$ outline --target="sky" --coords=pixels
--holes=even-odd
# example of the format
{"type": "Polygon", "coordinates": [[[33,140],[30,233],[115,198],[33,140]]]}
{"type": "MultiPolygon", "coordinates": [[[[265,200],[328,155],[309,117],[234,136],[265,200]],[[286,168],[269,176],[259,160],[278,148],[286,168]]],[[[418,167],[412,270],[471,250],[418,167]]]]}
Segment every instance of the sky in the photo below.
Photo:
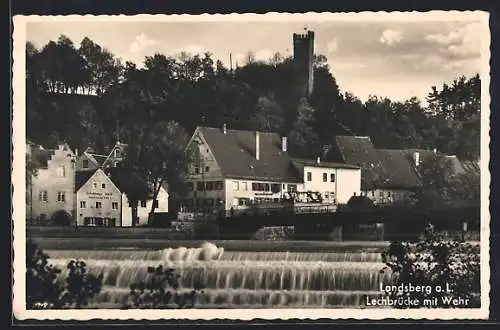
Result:
{"type": "Polygon", "coordinates": [[[27,23],[27,39],[40,48],[50,40],[56,40],[62,34],[67,36],[78,46],[83,38],[88,37],[124,61],[131,61],[141,66],[145,57],[158,52],[168,55],[175,55],[183,51],[195,54],[209,51],[229,67],[229,58],[232,53],[233,63],[244,64],[245,53],[253,52],[257,60],[267,60],[275,51],[285,55],[292,55],[293,33],[302,32],[306,28],[315,32],[315,54],[326,55],[332,73],[336,79],[341,92],[350,92],[364,101],[370,95],[385,96],[395,101],[403,101],[415,96],[425,103],[425,98],[433,85],[441,86],[443,82],[450,82],[461,75],[469,76],[480,72],[482,64],[480,50],[482,40],[480,23],[475,18],[467,20],[399,21],[390,20],[362,21],[358,20],[324,21],[313,20],[291,21],[188,21],[128,21],[124,22],[110,21],[48,21],[27,23]]]}

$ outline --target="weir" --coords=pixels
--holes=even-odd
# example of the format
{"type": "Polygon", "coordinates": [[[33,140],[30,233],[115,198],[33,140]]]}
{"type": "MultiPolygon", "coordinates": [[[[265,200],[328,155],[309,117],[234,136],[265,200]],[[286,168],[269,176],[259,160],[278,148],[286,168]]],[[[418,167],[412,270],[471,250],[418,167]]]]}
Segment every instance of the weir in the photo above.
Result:
{"type": "Polygon", "coordinates": [[[318,307],[326,308],[343,307],[363,307],[366,296],[373,297],[380,295],[379,286],[390,282],[390,275],[379,271],[384,267],[380,253],[360,251],[356,252],[250,252],[227,251],[208,245],[203,248],[180,248],[149,251],[140,250],[88,251],[49,250],[50,262],[55,266],[63,270],[62,277],[67,275],[66,266],[71,259],[85,260],[89,273],[103,276],[103,288],[101,294],[90,302],[92,307],[107,308],[118,308],[126,301],[130,285],[147,279],[147,267],[160,265],[174,269],[180,276],[180,291],[189,291],[198,285],[205,287],[197,299],[197,308],[213,308],[318,307]]]}

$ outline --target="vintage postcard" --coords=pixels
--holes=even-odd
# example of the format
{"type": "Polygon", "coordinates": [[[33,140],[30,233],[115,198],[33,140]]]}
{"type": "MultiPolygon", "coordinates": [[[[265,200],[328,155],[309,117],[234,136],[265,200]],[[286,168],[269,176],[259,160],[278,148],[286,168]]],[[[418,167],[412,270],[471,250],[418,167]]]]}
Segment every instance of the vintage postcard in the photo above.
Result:
{"type": "Polygon", "coordinates": [[[13,85],[13,206],[14,286],[13,309],[16,318],[44,320],[275,319],[487,319],[489,312],[489,185],[489,81],[490,37],[487,12],[435,12],[190,15],[89,16],[14,16],[13,85]]]}

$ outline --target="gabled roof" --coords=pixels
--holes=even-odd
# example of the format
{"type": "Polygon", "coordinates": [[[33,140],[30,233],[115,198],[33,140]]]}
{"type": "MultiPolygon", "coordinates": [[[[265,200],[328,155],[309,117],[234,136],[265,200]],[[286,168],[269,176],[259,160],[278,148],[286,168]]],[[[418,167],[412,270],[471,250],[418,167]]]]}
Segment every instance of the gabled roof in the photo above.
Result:
{"type": "Polygon", "coordinates": [[[96,170],[83,171],[79,171],[75,172],[75,192],[76,192],[87,182],[94,176],[96,172],[101,171],[114,185],[117,189],[121,191],[121,190],[113,179],[109,176],[101,169],[94,169],[96,170]]]}
{"type": "Polygon", "coordinates": [[[256,132],[245,130],[237,130],[227,129],[225,134],[220,128],[201,127],[196,128],[202,135],[214,156],[216,161],[219,166],[223,176],[231,178],[251,179],[271,181],[290,182],[300,182],[300,178],[287,153],[282,151],[281,144],[281,138],[277,133],[259,132],[260,148],[260,156],[258,161],[256,158],[256,132]]]}
{"type": "Polygon", "coordinates": [[[397,189],[399,188],[406,189],[418,188],[421,184],[420,178],[413,163],[414,161],[411,155],[410,155],[404,150],[381,149],[377,149],[377,150],[387,176],[383,187],[397,189]]]}
{"type": "Polygon", "coordinates": [[[365,136],[336,136],[335,141],[335,146],[333,146],[327,155],[328,158],[332,158],[347,164],[356,165],[361,167],[361,188],[364,190],[369,190],[384,186],[387,180],[387,174],[385,170],[380,156],[374,147],[370,138],[365,136]],[[335,155],[331,153],[339,153],[335,155]]]}
{"type": "Polygon", "coordinates": [[[85,153],[98,167],[102,166],[107,157],[106,155],[95,154],[93,153],[85,153]]]}
{"type": "Polygon", "coordinates": [[[75,192],[77,192],[93,175],[97,172],[97,168],[96,170],[84,171],[77,171],[75,174],[75,192]]]}

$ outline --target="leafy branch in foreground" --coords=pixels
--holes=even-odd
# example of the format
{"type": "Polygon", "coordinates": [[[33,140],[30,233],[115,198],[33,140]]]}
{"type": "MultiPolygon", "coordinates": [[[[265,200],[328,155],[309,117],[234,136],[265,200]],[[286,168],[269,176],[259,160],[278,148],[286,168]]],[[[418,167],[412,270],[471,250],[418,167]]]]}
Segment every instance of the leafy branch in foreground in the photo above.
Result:
{"type": "Polygon", "coordinates": [[[164,268],[161,264],[157,267],[148,267],[148,274],[145,281],[130,285],[130,293],[127,301],[122,308],[166,309],[183,308],[195,308],[196,297],[199,293],[203,293],[201,285],[195,285],[193,290],[186,292],[178,292],[180,285],[179,279],[180,275],[175,273],[175,270],[171,268],[164,268]]]}
{"type": "Polygon", "coordinates": [[[27,309],[54,309],[79,308],[87,306],[90,299],[100,293],[102,285],[102,275],[97,277],[91,274],[87,273],[86,265],[83,261],[71,260],[68,265],[68,275],[64,281],[61,280],[62,273],[60,269],[49,264],[49,256],[40,249],[31,241],[27,241],[26,268],[26,305],[27,309]]]}
{"type": "MultiPolygon", "coordinates": [[[[392,275],[392,283],[387,284],[396,287],[409,285],[429,288],[429,290],[406,290],[402,292],[393,290],[387,294],[390,299],[406,298],[417,299],[421,302],[429,300],[435,301],[427,307],[444,308],[472,308],[480,306],[480,257],[479,245],[455,240],[447,240],[436,233],[433,226],[429,225],[426,229],[423,240],[417,243],[393,242],[386,253],[383,253],[383,260],[386,265],[380,272],[389,271],[392,275]],[[452,301],[459,302],[455,305],[452,301]]],[[[396,306],[400,308],[409,308],[422,307],[422,304],[409,306],[396,306]]]]}

